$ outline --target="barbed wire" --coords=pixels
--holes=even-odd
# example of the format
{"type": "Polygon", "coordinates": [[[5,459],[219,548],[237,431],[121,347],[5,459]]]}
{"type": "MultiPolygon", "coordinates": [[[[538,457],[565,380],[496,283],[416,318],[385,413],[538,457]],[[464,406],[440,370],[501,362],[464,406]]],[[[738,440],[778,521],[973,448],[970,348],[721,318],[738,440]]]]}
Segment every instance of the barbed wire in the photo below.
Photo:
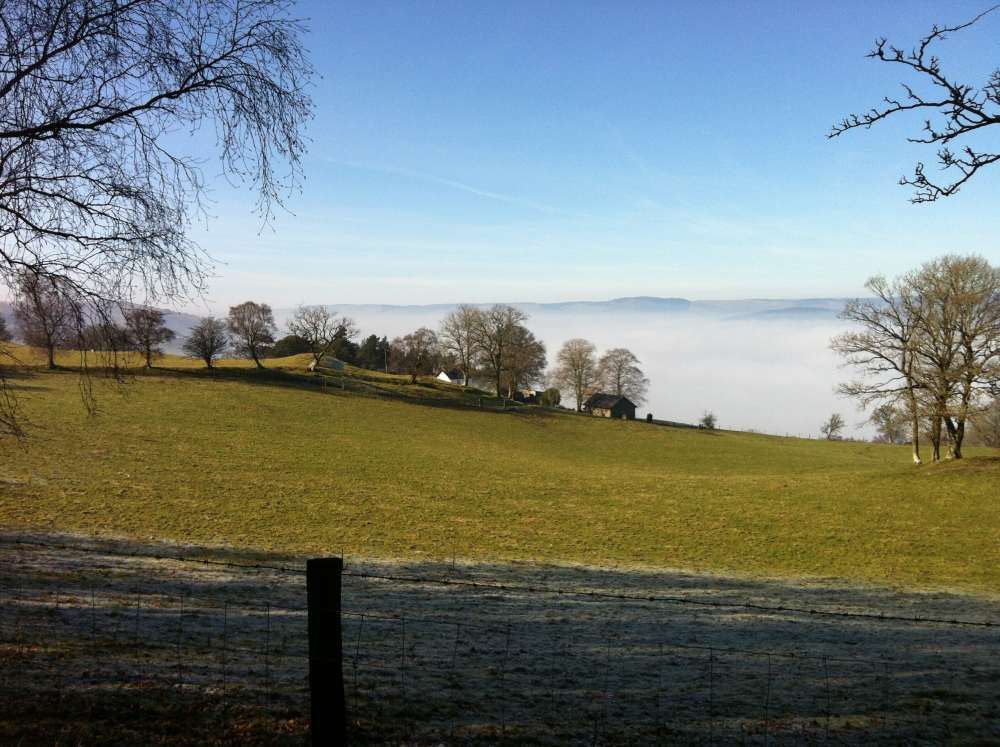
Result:
{"type": "MultiPolygon", "coordinates": [[[[804,734],[826,732],[826,742],[839,735],[838,719],[861,712],[857,733],[878,742],[889,725],[902,741],[922,735],[930,741],[947,733],[944,710],[931,731],[926,716],[907,727],[908,703],[922,697],[923,677],[972,689],[995,678],[988,661],[957,661],[951,651],[912,663],[870,651],[873,657],[836,656],[782,639],[717,641],[698,634],[700,627],[672,628],[660,608],[637,606],[627,613],[648,614],[649,620],[614,619],[599,627],[589,612],[620,616],[625,605],[578,609],[581,615],[498,618],[477,607],[476,595],[455,594],[456,610],[418,609],[410,616],[405,607],[436,596],[418,584],[438,584],[501,593],[504,605],[517,601],[515,594],[552,594],[638,603],[659,602],[694,604],[712,609],[793,610],[797,608],[530,584],[523,585],[417,575],[368,573],[356,568],[343,575],[377,585],[355,584],[343,614],[342,661],[346,694],[361,714],[379,704],[379,723],[391,723],[412,742],[420,731],[435,736],[487,722],[504,735],[510,724],[537,724],[551,717],[556,735],[559,710],[590,708],[583,728],[570,727],[575,741],[612,741],[609,735],[628,734],[633,724],[671,724],[688,736],[708,734],[708,741],[736,739],[763,725],[765,743],[769,730],[794,718],[804,734]],[[379,604],[380,582],[414,584],[413,589],[387,586],[388,599],[379,604]],[[780,678],[787,693],[771,700],[780,678]],[[419,725],[413,713],[427,714],[428,725],[419,725]],[[655,674],[655,692],[646,686],[655,674]]],[[[0,609],[5,603],[0,640],[24,664],[0,674],[0,691],[64,694],[66,681],[78,687],[104,675],[136,700],[149,703],[156,686],[181,694],[197,689],[228,703],[242,703],[284,714],[303,714],[307,652],[304,619],[297,614],[272,629],[272,617],[281,609],[305,612],[299,605],[215,600],[201,608],[209,593],[147,592],[142,602],[171,603],[139,614],[138,591],[115,593],[116,583],[175,581],[178,568],[127,568],[135,574],[109,582],[102,563],[78,558],[80,574],[100,574],[99,583],[50,591],[0,588],[0,609]],[[234,606],[266,615],[266,627],[233,623],[234,606]],[[105,671],[89,663],[66,669],[76,649],[118,668],[105,671]]],[[[234,563],[196,557],[112,552],[125,557],[216,564],[252,570],[301,570],[278,565],[234,563]]],[[[25,564],[10,563],[0,578],[32,567],[54,570],[49,558],[24,555],[25,564]]],[[[288,591],[285,581],[266,576],[237,578],[235,583],[288,591]]],[[[103,550],[27,541],[30,545],[97,553],[103,550]]],[[[986,689],[979,718],[992,718],[986,689]]],[[[212,585],[225,595],[229,579],[212,585]]],[[[836,613],[840,616],[871,618],[859,613],[836,613]]],[[[831,645],[824,635],[818,646],[831,645]]]]}
{"type": "MultiPolygon", "coordinates": [[[[710,646],[706,644],[686,644],[667,641],[655,641],[655,645],[661,645],[665,647],[721,654],[736,654],[760,657],[772,656],[800,660],[823,660],[842,663],[860,664],[868,666],[895,662],[893,658],[882,657],[875,659],[859,657],[844,657],[808,654],[800,652],[746,649],[729,646],[710,646]]],[[[502,635],[514,629],[538,623],[523,623],[513,622],[502,625],[487,625],[451,620],[424,618],[405,614],[397,615],[387,615],[368,612],[341,610],[343,615],[371,620],[437,625],[446,627],[485,631],[495,635],[502,635]]]]}

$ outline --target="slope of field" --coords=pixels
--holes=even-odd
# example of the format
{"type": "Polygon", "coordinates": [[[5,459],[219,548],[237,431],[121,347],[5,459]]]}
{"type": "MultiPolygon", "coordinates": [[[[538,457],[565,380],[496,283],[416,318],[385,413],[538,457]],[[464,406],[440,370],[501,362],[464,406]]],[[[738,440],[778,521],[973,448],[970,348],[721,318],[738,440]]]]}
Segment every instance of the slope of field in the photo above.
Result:
{"type": "MultiPolygon", "coordinates": [[[[507,412],[417,404],[314,385],[297,359],[282,362],[298,374],[223,371],[217,376],[180,368],[136,376],[120,389],[98,376],[93,380],[101,413],[90,418],[81,406],[77,373],[33,371],[18,379],[21,400],[36,425],[26,446],[0,441],[0,525],[80,531],[236,545],[267,550],[344,553],[378,557],[560,560],[605,565],[625,564],[786,577],[837,577],[923,588],[958,588],[990,593],[1000,592],[1000,457],[994,452],[972,450],[966,461],[917,469],[909,466],[906,448],[849,443],[834,443],[606,421],[530,408],[507,412]]],[[[390,377],[386,389],[431,391],[441,404],[468,404],[469,397],[432,385],[412,387],[390,377]]]]}

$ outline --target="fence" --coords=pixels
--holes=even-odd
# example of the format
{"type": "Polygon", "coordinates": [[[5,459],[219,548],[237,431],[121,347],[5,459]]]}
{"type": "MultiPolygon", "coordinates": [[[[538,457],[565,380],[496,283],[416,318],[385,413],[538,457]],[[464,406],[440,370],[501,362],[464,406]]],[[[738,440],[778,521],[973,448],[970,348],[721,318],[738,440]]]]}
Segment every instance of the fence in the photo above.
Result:
{"type": "MultiPolygon", "coordinates": [[[[342,578],[342,677],[352,742],[450,742],[788,744],[809,740],[839,743],[985,741],[1000,735],[1000,675],[994,605],[946,598],[884,598],[882,613],[863,611],[872,598],[831,600],[810,588],[778,594],[768,585],[692,577],[600,572],[583,568],[350,562],[342,578]]],[[[1,741],[144,742],[154,733],[162,743],[222,742],[301,743],[309,733],[309,638],[305,568],[294,558],[244,556],[90,543],[43,538],[0,541],[1,741]]]]}

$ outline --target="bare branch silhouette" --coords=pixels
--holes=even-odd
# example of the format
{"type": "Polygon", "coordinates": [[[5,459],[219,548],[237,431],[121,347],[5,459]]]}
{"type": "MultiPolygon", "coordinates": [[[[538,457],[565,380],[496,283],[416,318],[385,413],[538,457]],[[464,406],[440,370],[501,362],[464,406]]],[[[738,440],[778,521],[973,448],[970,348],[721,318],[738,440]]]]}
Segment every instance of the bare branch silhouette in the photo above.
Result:
{"type": "Polygon", "coordinates": [[[900,178],[900,184],[914,189],[912,203],[932,202],[954,194],[982,169],[1000,160],[1000,153],[981,150],[969,144],[953,149],[950,144],[962,137],[991,126],[1000,124],[1000,67],[994,70],[985,84],[976,86],[954,80],[943,71],[940,59],[929,51],[934,43],[945,40],[951,34],[967,29],[1000,9],[1000,5],[994,5],[967,22],[951,26],[936,26],[910,52],[892,45],[884,38],[878,39],[868,57],[884,62],[900,65],[915,73],[930,87],[927,94],[906,83],[901,84],[904,95],[898,98],[885,97],[880,105],[861,113],[850,114],[831,128],[827,138],[833,138],[855,129],[867,129],[899,113],[916,111],[927,112],[921,135],[909,138],[909,142],[939,146],[937,159],[947,179],[940,182],[929,176],[923,163],[917,163],[912,176],[900,178]]]}
{"type": "Polygon", "coordinates": [[[265,223],[299,181],[304,144],[302,130],[313,109],[307,90],[313,72],[302,47],[303,23],[291,17],[289,0],[0,0],[0,281],[12,289],[23,273],[70,288],[82,304],[103,309],[111,302],[122,315],[129,307],[196,294],[203,289],[209,259],[187,235],[193,214],[201,210],[206,184],[198,158],[178,148],[184,135],[213,134],[223,174],[232,181],[251,184],[257,192],[256,209],[265,223]]]}

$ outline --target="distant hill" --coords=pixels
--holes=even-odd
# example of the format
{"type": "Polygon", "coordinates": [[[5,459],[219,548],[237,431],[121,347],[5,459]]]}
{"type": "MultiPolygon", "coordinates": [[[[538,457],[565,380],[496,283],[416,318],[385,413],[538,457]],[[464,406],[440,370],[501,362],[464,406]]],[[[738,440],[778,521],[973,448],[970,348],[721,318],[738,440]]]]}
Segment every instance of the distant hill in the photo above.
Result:
{"type": "MultiPolygon", "coordinates": [[[[798,320],[820,320],[835,319],[849,299],[839,298],[707,300],[691,300],[674,297],[637,296],[598,301],[575,301],[544,303],[512,301],[512,305],[532,315],[574,315],[612,313],[630,313],[664,315],[682,315],[730,320],[769,319],[798,320]]],[[[397,305],[391,304],[331,304],[327,306],[346,314],[366,315],[409,315],[440,318],[457,307],[461,302],[454,303],[397,305]]],[[[201,315],[166,310],[168,326],[176,332],[179,338],[185,337],[201,315]]],[[[275,308],[275,314],[280,325],[294,314],[294,308],[275,308]]],[[[13,329],[13,317],[10,302],[0,302],[0,314],[6,317],[9,325],[13,329]]],[[[174,342],[170,350],[179,350],[179,343],[174,342]]],[[[224,309],[216,315],[225,315],[224,309]]]]}
{"type": "MultiPolygon", "coordinates": [[[[602,301],[575,301],[544,303],[510,303],[531,315],[550,315],[641,314],[701,317],[725,320],[767,319],[802,320],[831,320],[836,318],[848,299],[844,298],[701,300],[693,300],[672,297],[637,296],[616,298],[602,301]]],[[[459,305],[459,303],[420,305],[362,304],[344,304],[333,306],[340,312],[363,317],[370,315],[410,315],[421,318],[444,315],[459,305]]],[[[281,319],[286,319],[293,313],[293,309],[276,309],[275,313],[281,319]]]]}
{"type": "Polygon", "coordinates": [[[604,310],[611,311],[661,313],[681,313],[690,311],[692,302],[686,299],[641,296],[617,298],[606,301],[581,301],[546,303],[518,303],[514,305],[527,311],[554,312],[588,312],[604,310]]]}
{"type": "Polygon", "coordinates": [[[770,321],[827,320],[836,318],[844,306],[842,302],[835,308],[816,306],[795,306],[783,308],[770,309],[727,317],[729,321],[749,320],[770,321]]]}

